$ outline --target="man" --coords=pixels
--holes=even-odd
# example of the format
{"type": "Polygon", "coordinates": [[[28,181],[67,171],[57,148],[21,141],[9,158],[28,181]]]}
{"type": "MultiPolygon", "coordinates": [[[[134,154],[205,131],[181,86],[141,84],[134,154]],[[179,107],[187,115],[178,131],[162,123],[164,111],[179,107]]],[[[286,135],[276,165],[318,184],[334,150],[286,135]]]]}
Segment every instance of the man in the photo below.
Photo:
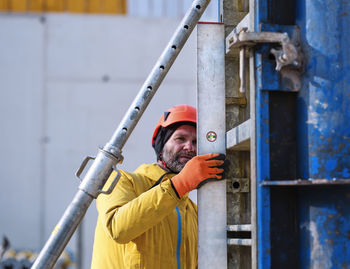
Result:
{"type": "MultiPolygon", "coordinates": [[[[197,207],[188,197],[188,192],[209,180],[219,180],[223,178],[224,169],[227,165],[224,161],[224,155],[211,154],[196,156],[196,109],[187,105],[180,105],[171,108],[163,114],[156,127],[152,139],[152,144],[157,156],[157,163],[141,165],[135,172],[131,173],[120,171],[122,175],[116,187],[110,195],[100,195],[97,200],[97,207],[99,214],[95,235],[92,263],[91,267],[95,269],[116,268],[124,269],[133,268],[161,269],[166,268],[197,268],[197,207]]],[[[108,187],[113,177],[112,174],[106,185],[108,187]]]]}

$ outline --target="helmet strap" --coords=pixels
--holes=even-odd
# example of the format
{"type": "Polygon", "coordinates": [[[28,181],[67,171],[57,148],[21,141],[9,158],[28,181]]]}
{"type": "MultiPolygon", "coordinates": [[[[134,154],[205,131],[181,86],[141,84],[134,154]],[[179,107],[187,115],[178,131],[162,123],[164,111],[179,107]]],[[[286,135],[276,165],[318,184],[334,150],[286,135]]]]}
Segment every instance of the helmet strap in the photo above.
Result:
{"type": "Polygon", "coordinates": [[[168,170],[169,170],[164,160],[161,160],[163,167],[167,169],[168,170]]]}
{"type": "Polygon", "coordinates": [[[160,153],[159,156],[159,161],[161,161],[161,163],[164,169],[169,170],[167,171],[171,171],[166,164],[162,157],[162,153],[160,153]]]}

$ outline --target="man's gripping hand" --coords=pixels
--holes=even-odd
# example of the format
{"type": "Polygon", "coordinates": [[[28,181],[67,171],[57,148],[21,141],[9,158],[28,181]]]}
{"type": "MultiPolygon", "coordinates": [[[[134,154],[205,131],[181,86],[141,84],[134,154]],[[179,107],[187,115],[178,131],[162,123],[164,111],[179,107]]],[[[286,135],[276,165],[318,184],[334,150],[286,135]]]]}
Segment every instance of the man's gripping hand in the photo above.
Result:
{"type": "Polygon", "coordinates": [[[216,181],[224,179],[224,173],[227,171],[229,162],[224,154],[211,153],[209,154],[201,155],[193,157],[190,161],[188,161],[180,173],[175,176],[171,179],[172,184],[175,190],[180,198],[187,193],[192,190],[199,187],[209,181],[216,181]]]}

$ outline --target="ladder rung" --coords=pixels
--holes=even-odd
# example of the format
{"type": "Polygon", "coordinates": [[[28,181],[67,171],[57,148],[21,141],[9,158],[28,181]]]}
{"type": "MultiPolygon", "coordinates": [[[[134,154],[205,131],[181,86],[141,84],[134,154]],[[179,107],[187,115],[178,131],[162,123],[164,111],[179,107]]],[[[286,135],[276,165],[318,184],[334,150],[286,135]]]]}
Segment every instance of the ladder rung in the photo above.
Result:
{"type": "Polygon", "coordinates": [[[250,119],[233,128],[226,133],[226,137],[227,149],[231,150],[242,151],[249,151],[250,147],[250,131],[251,121],[250,119]]]}
{"type": "Polygon", "coordinates": [[[243,224],[241,225],[227,225],[227,231],[251,231],[251,224],[243,224]]]}
{"type": "Polygon", "coordinates": [[[234,245],[247,246],[251,246],[251,241],[252,243],[251,239],[243,239],[229,238],[231,239],[227,239],[227,244],[230,245],[234,245]]]}

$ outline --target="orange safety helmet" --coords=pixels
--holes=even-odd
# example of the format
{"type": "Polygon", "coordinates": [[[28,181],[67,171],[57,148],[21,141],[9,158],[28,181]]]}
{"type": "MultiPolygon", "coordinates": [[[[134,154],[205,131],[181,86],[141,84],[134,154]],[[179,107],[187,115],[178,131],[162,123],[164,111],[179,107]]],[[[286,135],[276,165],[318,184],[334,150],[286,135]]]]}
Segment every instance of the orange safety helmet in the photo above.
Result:
{"type": "Polygon", "coordinates": [[[193,107],[188,105],[178,105],[168,109],[161,117],[156,126],[152,137],[152,146],[154,147],[155,145],[157,136],[161,127],[165,128],[173,124],[181,122],[189,122],[195,124],[197,123],[196,114],[196,108],[193,107]]]}

